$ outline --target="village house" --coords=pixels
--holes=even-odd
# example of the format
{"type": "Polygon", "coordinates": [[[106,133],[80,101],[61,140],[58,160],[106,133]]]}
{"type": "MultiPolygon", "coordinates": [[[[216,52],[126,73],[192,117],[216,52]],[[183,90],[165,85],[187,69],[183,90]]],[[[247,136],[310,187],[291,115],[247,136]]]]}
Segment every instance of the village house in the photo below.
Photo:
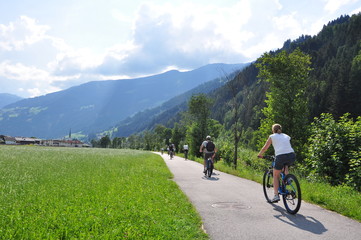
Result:
{"type": "Polygon", "coordinates": [[[90,145],[84,143],[78,140],[65,140],[67,139],[61,140],[44,140],[36,138],[20,137],[14,137],[2,135],[0,135],[0,144],[13,145],[35,145],[44,146],[65,147],[90,147],[90,145]]]}
{"type": "Polygon", "coordinates": [[[8,136],[2,135],[0,135],[0,144],[14,145],[17,144],[16,141],[15,137],[8,136]]]}

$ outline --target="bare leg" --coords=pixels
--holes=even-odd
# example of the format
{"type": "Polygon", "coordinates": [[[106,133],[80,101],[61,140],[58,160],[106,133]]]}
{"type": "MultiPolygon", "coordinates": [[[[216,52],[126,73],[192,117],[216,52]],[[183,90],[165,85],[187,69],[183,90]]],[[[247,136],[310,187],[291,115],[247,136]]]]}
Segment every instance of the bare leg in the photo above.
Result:
{"type": "Polygon", "coordinates": [[[279,181],[281,170],[279,170],[273,169],[273,174],[274,180],[273,184],[274,188],[274,195],[278,195],[279,181]]]}
{"type": "Polygon", "coordinates": [[[289,166],[285,165],[284,170],[284,174],[287,175],[288,175],[289,171],[288,172],[288,167],[289,166]]]}

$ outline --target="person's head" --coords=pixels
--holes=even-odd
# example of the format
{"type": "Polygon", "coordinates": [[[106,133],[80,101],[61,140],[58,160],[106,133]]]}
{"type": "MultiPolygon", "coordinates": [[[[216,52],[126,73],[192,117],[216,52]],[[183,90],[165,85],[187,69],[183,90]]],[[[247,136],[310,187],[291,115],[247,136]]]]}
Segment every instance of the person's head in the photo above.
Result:
{"type": "Polygon", "coordinates": [[[207,135],[206,140],[211,140],[211,138],[212,137],[208,136],[207,135]]]}
{"type": "Polygon", "coordinates": [[[282,126],[279,124],[274,124],[272,127],[272,132],[275,133],[282,133],[282,126]]]}

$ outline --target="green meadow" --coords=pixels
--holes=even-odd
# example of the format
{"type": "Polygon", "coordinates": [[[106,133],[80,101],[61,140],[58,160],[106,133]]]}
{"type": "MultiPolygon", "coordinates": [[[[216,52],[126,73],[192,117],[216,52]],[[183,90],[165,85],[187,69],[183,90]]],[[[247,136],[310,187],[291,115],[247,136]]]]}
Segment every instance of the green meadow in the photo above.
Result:
{"type": "Polygon", "coordinates": [[[130,150],[66,148],[57,148],[22,146],[0,146],[0,239],[208,239],[207,235],[201,230],[201,218],[187,198],[172,179],[172,175],[161,158],[153,153],[130,150]]]}

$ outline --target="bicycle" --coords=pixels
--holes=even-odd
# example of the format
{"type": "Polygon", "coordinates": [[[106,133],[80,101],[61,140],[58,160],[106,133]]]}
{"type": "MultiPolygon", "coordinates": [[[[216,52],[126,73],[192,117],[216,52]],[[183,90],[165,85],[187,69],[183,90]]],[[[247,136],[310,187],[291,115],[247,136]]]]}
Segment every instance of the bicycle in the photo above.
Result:
{"type": "Polygon", "coordinates": [[[174,153],[171,149],[170,151],[170,160],[172,160],[174,155],[174,153]]]}
{"type": "Polygon", "coordinates": [[[208,176],[210,178],[212,174],[214,166],[213,167],[213,163],[212,158],[208,158],[206,163],[206,167],[205,176],[208,176]]]}
{"type": "MultiPolygon", "coordinates": [[[[278,192],[282,196],[284,205],[287,211],[291,214],[296,214],[299,210],[301,206],[301,190],[299,182],[295,175],[291,174],[284,175],[284,167],[280,175],[280,182],[278,192]]],[[[265,197],[268,203],[272,203],[271,200],[274,195],[273,180],[273,169],[275,162],[275,156],[264,156],[263,158],[267,159],[272,161],[272,163],[268,170],[265,171],[263,178],[263,189],[265,197]]]]}

